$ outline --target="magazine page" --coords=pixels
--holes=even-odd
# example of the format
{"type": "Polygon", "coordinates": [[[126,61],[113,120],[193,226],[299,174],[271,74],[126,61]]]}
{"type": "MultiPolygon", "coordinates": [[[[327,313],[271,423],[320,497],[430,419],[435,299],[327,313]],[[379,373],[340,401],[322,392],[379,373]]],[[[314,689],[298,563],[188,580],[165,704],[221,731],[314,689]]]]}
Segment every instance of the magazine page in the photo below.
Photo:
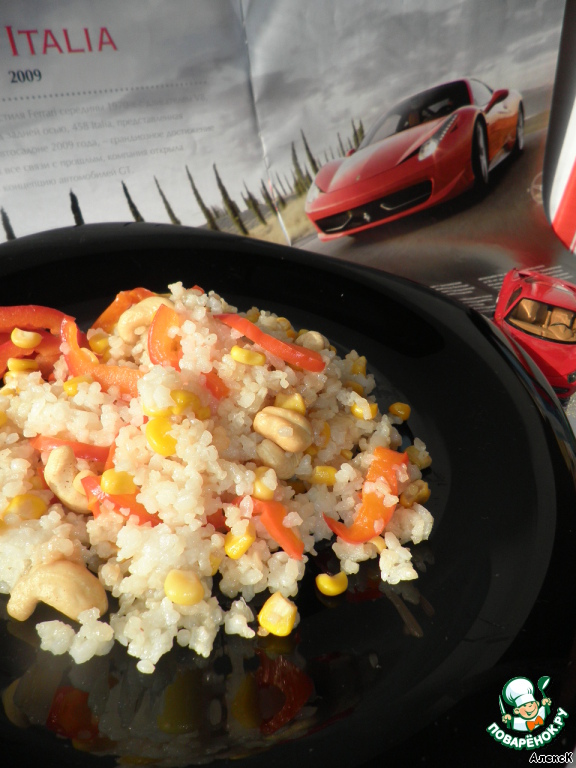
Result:
{"type": "Polygon", "coordinates": [[[139,220],[199,226],[258,236],[268,218],[276,218],[265,206],[259,192],[266,174],[252,100],[245,35],[238,4],[229,0],[172,0],[167,3],[156,0],[101,1],[96,4],[83,0],[39,4],[30,0],[6,0],[0,12],[0,59],[4,76],[0,102],[0,204],[5,238],[80,223],[139,220]],[[259,217],[244,202],[252,196],[260,198],[259,217]]]}
{"type": "Polygon", "coordinates": [[[384,269],[432,286],[491,316],[504,274],[513,266],[535,267],[568,280],[576,275],[572,258],[550,228],[542,204],[542,168],[565,0],[529,0],[525,2],[457,2],[438,0],[381,4],[378,0],[362,0],[352,6],[339,0],[320,0],[312,5],[301,0],[250,0],[244,7],[256,109],[271,178],[292,244],[300,248],[384,269]],[[478,120],[487,132],[486,181],[474,166],[479,160],[473,129],[478,120]],[[496,104],[487,104],[496,93],[496,104]]]}

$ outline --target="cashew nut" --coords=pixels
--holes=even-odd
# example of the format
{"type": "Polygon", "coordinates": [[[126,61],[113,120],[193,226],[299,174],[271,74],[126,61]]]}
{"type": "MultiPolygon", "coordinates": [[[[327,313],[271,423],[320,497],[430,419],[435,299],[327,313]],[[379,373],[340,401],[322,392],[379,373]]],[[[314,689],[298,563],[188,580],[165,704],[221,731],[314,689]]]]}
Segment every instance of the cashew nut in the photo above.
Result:
{"type": "Polygon", "coordinates": [[[271,440],[265,438],[256,448],[256,453],[265,466],[274,469],[278,478],[283,479],[290,479],[294,474],[299,462],[299,458],[297,454],[291,453],[286,453],[281,447],[271,440]]]}
{"type": "Polygon", "coordinates": [[[311,350],[317,351],[321,351],[327,346],[326,341],[323,335],[317,331],[307,331],[296,338],[295,343],[311,350]]]}
{"type": "Polygon", "coordinates": [[[78,513],[89,513],[87,496],[80,493],[73,485],[77,472],[76,461],[72,447],[63,445],[51,450],[44,472],[44,477],[47,484],[54,494],[65,506],[78,513]]]}
{"type": "Polygon", "coordinates": [[[96,607],[102,616],[109,609],[106,593],[98,578],[82,564],[66,560],[58,560],[33,569],[23,576],[16,584],[7,605],[8,614],[13,618],[22,621],[26,620],[33,612],[38,602],[42,601],[77,622],[79,614],[86,610],[96,607]]]}
{"type": "Polygon", "coordinates": [[[171,308],[174,306],[172,302],[161,296],[151,296],[130,307],[121,315],[117,322],[117,330],[119,335],[125,342],[133,344],[137,339],[136,330],[150,325],[155,314],[159,307],[163,304],[171,308]]]}
{"type": "Polygon", "coordinates": [[[313,443],[313,433],[311,425],[307,418],[294,410],[272,406],[267,406],[256,414],[253,423],[254,430],[262,436],[271,440],[285,450],[293,453],[306,450],[313,443]]]}

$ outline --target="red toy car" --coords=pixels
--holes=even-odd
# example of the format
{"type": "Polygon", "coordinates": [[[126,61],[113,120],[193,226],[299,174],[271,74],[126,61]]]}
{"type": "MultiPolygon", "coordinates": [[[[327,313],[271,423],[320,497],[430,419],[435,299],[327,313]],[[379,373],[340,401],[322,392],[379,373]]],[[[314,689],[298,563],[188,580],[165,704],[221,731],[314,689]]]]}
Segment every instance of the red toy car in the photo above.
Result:
{"type": "Polygon", "coordinates": [[[305,210],[322,240],[348,235],[376,226],[450,199],[473,187],[482,190],[487,187],[490,170],[514,151],[521,151],[524,144],[524,113],[521,94],[504,89],[494,91],[476,79],[463,79],[440,85],[417,94],[396,105],[374,124],[358,147],[346,157],[327,162],[319,171],[308,193],[305,210]]]}
{"type": "Polygon", "coordinates": [[[532,358],[562,401],[567,401],[576,390],[576,286],[533,270],[512,269],[505,277],[497,301],[494,322],[510,339],[518,345],[532,358]]]}

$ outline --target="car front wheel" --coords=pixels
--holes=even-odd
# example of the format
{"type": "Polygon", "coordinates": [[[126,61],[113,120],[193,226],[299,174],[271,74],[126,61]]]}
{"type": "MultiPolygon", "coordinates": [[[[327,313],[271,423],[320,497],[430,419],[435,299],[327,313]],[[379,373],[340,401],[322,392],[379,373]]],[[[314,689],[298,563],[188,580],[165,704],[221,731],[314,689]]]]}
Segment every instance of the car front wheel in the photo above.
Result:
{"type": "Polygon", "coordinates": [[[520,154],[524,148],[524,114],[522,105],[519,106],[518,114],[516,132],[515,143],[513,149],[513,154],[516,155],[520,154]]]}

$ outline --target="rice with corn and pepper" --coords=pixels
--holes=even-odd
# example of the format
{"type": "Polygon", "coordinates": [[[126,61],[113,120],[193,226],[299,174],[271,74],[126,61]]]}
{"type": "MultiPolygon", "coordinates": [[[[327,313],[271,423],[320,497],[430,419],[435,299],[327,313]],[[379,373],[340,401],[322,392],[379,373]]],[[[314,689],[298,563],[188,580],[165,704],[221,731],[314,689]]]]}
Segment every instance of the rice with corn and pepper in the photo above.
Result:
{"type": "Polygon", "coordinates": [[[177,313],[178,321],[167,328],[168,348],[178,356],[175,365],[151,363],[151,310],[137,312],[151,301],[135,302],[106,330],[92,326],[83,342],[96,365],[137,371],[137,391],[128,396],[121,386],[95,375],[73,375],[70,343],[64,340],[50,374],[34,369],[34,354],[10,364],[0,399],[0,592],[11,595],[7,610],[14,618],[25,619],[39,599],[61,609],[49,587],[55,562],[65,569],[55,577],[51,588],[75,603],[71,622],[55,619],[36,624],[43,648],[57,654],[69,652],[77,663],[108,653],[115,640],[126,646],[146,674],[175,643],[208,657],[219,629],[248,638],[274,629],[275,614],[260,623],[250,601],[272,594],[291,610],[287,631],[298,622],[296,595],[308,561],[329,540],[344,575],[356,574],[362,561],[378,557],[383,581],[392,584],[417,577],[406,543],[428,539],[434,519],[423,505],[428,494],[421,470],[431,462],[425,444],[417,438],[407,452],[409,460],[396,466],[397,490],[381,479],[369,485],[367,473],[379,448],[400,449],[398,426],[408,414],[402,404],[391,413],[378,413],[372,393],[375,384],[357,351],[340,358],[328,340],[315,331],[294,330],[286,319],[254,308],[245,314],[258,330],[322,359],[322,371],[304,370],[249,339],[218,316],[237,314],[220,296],[176,283],[163,299],[152,300],[154,315],[160,302],[177,313]],[[385,528],[361,543],[345,542],[328,527],[332,520],[352,527],[368,489],[395,512],[385,528]],[[97,459],[63,453],[68,463],[55,484],[43,481],[54,446],[48,438],[60,438],[64,445],[85,444],[101,449],[97,459]],[[281,534],[262,522],[258,500],[277,502],[284,514],[281,534]],[[71,471],[74,491],[92,504],[76,512],[68,505],[71,471]],[[302,437],[307,438],[289,449],[278,446],[280,435],[302,437]],[[92,496],[80,478],[89,476],[101,483],[92,496]],[[303,551],[295,553],[284,541],[285,530],[303,551]],[[107,493],[98,495],[106,473],[111,484],[107,493]],[[268,413],[268,423],[256,430],[260,413],[268,413]],[[105,472],[101,458],[108,451],[105,472]],[[125,507],[117,501],[131,498],[125,507]]]}

